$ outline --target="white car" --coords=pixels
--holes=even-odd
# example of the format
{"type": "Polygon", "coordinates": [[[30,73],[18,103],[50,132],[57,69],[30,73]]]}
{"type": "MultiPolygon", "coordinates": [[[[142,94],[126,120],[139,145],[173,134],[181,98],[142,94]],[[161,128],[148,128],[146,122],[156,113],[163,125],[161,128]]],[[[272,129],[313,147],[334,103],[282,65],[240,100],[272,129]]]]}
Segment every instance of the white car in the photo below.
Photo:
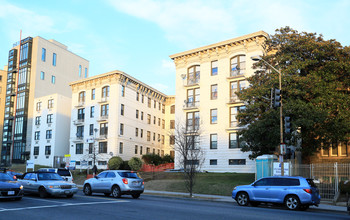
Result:
{"type": "Polygon", "coordinates": [[[84,182],[83,191],[85,195],[90,195],[93,193],[103,193],[107,196],[110,196],[112,194],[113,197],[118,198],[125,194],[130,195],[135,199],[139,198],[144,191],[144,181],[138,176],[136,172],[131,171],[127,170],[108,170],[102,172],[93,178],[89,179],[84,182]]]}

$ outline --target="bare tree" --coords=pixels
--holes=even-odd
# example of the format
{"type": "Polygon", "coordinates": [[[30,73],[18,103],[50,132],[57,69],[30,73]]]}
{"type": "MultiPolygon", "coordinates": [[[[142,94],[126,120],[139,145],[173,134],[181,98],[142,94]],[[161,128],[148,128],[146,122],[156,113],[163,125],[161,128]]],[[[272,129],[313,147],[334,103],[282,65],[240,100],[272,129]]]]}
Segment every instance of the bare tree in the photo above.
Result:
{"type": "Polygon", "coordinates": [[[174,132],[173,137],[175,141],[174,149],[177,154],[175,159],[180,166],[184,171],[185,183],[186,188],[192,198],[193,190],[195,183],[196,174],[200,171],[201,164],[202,165],[204,160],[203,151],[200,146],[200,140],[199,119],[196,119],[194,123],[190,122],[185,123],[177,123],[174,132]]]}

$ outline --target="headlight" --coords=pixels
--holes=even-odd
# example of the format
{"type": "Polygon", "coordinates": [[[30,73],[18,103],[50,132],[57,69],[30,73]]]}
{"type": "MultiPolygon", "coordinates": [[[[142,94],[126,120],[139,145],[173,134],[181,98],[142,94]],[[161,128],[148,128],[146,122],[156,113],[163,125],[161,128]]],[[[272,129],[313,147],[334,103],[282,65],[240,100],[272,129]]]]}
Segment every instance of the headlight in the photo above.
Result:
{"type": "Polygon", "coordinates": [[[20,188],[21,191],[23,189],[23,185],[21,185],[20,188]]]}
{"type": "Polygon", "coordinates": [[[58,185],[51,185],[53,186],[49,186],[49,188],[57,189],[61,187],[58,185]]]}
{"type": "Polygon", "coordinates": [[[237,187],[234,187],[233,190],[236,190],[237,187]]]}
{"type": "Polygon", "coordinates": [[[73,183],[72,188],[77,188],[77,186],[78,185],[74,184],[73,183]]]}

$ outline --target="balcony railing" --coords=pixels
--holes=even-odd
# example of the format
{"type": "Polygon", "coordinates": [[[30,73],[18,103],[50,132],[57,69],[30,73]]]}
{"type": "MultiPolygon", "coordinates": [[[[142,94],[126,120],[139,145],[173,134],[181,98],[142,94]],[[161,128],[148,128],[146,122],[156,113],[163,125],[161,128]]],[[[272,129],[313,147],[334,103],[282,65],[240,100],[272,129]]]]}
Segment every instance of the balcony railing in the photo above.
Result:
{"type": "Polygon", "coordinates": [[[103,97],[99,100],[101,101],[97,101],[100,103],[104,103],[109,101],[109,97],[103,97]]]}
{"type": "Polygon", "coordinates": [[[200,102],[188,102],[186,99],[185,102],[184,109],[194,109],[199,107],[200,106],[200,102]]]}
{"type": "Polygon", "coordinates": [[[198,85],[200,82],[200,78],[196,78],[192,79],[188,79],[185,85],[185,86],[189,86],[198,85]]]}
{"type": "Polygon", "coordinates": [[[78,119],[74,121],[74,125],[79,125],[84,123],[84,119],[78,119]]]}
{"type": "Polygon", "coordinates": [[[230,73],[230,74],[229,78],[239,77],[240,76],[244,76],[245,72],[245,70],[235,69],[237,70],[232,70],[230,73]]]}
{"type": "Polygon", "coordinates": [[[108,134],[101,134],[95,139],[98,140],[106,140],[108,136],[108,134]]]}
{"type": "Polygon", "coordinates": [[[82,107],[86,104],[85,103],[84,101],[80,101],[74,106],[77,107],[82,107]]]}
{"type": "Polygon", "coordinates": [[[107,121],[108,119],[108,115],[102,115],[104,116],[100,116],[97,120],[97,121],[102,122],[103,121],[107,121]]]}
{"type": "Polygon", "coordinates": [[[241,100],[237,97],[239,96],[234,95],[233,97],[232,95],[228,101],[229,104],[241,102],[241,100]]]}
{"type": "Polygon", "coordinates": [[[76,135],[78,136],[74,137],[72,141],[76,143],[79,142],[83,142],[84,137],[81,135],[76,135]]]}

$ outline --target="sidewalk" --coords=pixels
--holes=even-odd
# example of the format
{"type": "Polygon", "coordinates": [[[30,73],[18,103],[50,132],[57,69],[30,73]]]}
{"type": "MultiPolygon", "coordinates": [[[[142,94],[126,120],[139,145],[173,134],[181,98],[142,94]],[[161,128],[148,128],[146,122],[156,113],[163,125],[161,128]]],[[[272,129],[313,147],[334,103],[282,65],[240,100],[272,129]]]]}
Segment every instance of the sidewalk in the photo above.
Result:
{"type": "MultiPolygon", "coordinates": [[[[229,196],[210,195],[202,194],[193,194],[193,198],[197,199],[201,199],[211,201],[222,202],[237,203],[229,196]]],[[[347,212],[347,208],[344,202],[343,206],[339,206],[333,205],[329,203],[323,202],[320,203],[318,207],[314,206],[310,206],[309,210],[310,209],[319,210],[332,211],[343,212],[347,212]]],[[[145,189],[144,194],[155,195],[167,196],[178,197],[187,197],[188,199],[189,194],[187,193],[173,192],[162,191],[146,190],[145,189]]]]}

